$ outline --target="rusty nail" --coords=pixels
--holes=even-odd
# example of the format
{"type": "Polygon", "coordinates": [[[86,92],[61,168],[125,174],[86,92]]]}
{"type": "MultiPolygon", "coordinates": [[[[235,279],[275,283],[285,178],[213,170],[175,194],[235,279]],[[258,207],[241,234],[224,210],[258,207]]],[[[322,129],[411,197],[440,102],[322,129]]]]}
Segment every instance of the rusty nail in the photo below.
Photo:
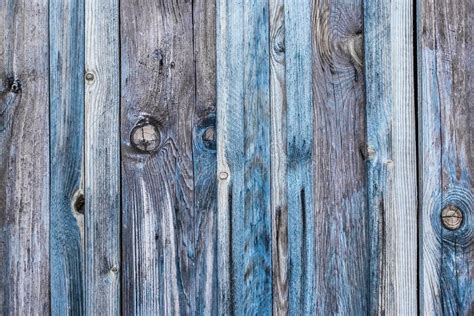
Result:
{"type": "Polygon", "coordinates": [[[442,222],[445,228],[449,229],[450,230],[454,230],[458,229],[461,225],[463,220],[463,215],[461,211],[456,207],[452,205],[449,205],[444,208],[443,208],[441,216],[442,222]]]}

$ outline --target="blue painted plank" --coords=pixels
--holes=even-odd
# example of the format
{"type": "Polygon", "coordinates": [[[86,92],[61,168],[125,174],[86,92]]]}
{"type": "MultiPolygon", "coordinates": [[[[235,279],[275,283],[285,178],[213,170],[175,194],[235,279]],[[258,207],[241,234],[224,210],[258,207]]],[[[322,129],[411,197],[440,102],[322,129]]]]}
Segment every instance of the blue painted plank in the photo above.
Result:
{"type": "Polygon", "coordinates": [[[365,5],[365,62],[368,159],[368,188],[370,247],[370,292],[369,311],[375,314],[386,312],[407,315],[418,313],[417,296],[417,289],[414,285],[417,279],[417,193],[415,104],[413,30],[413,2],[406,0],[389,1],[367,1],[365,5]]]}
{"type": "Polygon", "coordinates": [[[53,0],[49,4],[50,74],[50,141],[51,189],[50,198],[51,208],[50,213],[51,221],[50,232],[51,314],[56,315],[64,315],[69,314],[80,315],[84,314],[83,257],[83,239],[84,201],[82,183],[82,173],[84,125],[84,0],[67,1],[53,0]]]}
{"type": "Polygon", "coordinates": [[[287,0],[284,7],[285,17],[286,86],[287,104],[287,115],[286,119],[287,133],[287,169],[288,221],[289,290],[289,314],[315,314],[315,286],[314,246],[315,234],[314,227],[315,221],[313,203],[313,129],[312,66],[311,15],[312,5],[310,0],[287,0]]]}
{"type": "Polygon", "coordinates": [[[218,151],[219,195],[218,199],[219,227],[219,266],[225,271],[219,275],[220,291],[220,300],[219,313],[271,315],[272,311],[271,233],[270,186],[270,118],[269,95],[269,10],[267,1],[232,0],[217,3],[217,39],[218,143],[221,147],[218,151]]]}
{"type": "Polygon", "coordinates": [[[474,226],[473,221],[474,199],[473,188],[474,152],[473,148],[474,128],[472,122],[474,111],[472,90],[474,86],[473,34],[474,2],[469,0],[457,1],[453,0],[437,1],[417,0],[417,7],[418,96],[419,130],[420,218],[420,235],[419,288],[420,312],[424,314],[445,315],[472,315],[474,310],[474,272],[473,268],[474,248],[473,238],[474,226]],[[463,217],[458,226],[450,227],[443,224],[442,216],[445,209],[454,209],[463,217]]]}

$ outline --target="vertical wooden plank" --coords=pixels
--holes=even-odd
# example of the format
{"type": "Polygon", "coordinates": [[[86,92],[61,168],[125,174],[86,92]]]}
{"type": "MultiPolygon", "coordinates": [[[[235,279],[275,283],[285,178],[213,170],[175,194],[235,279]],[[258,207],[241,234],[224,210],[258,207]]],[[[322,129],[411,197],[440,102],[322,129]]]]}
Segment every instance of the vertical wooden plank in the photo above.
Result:
{"type": "Polygon", "coordinates": [[[120,311],[120,279],[119,275],[120,263],[120,166],[119,93],[120,89],[119,56],[119,0],[108,0],[102,1],[86,0],[85,5],[85,132],[85,257],[85,314],[117,315],[120,311]]]}
{"type": "Polygon", "coordinates": [[[272,262],[273,280],[272,284],[273,292],[273,314],[280,315],[288,315],[288,309],[288,214],[286,178],[286,102],[285,67],[285,43],[284,12],[284,0],[269,0],[269,6],[270,14],[269,18],[270,44],[270,100],[271,122],[271,199],[272,221],[272,262]]]}
{"type": "Polygon", "coordinates": [[[219,268],[225,270],[219,273],[220,304],[219,315],[228,313],[268,315],[272,313],[271,237],[270,178],[270,151],[269,60],[269,9],[267,1],[232,0],[217,2],[217,37],[218,143],[220,147],[217,152],[219,181],[218,192],[219,268]]]}
{"type": "Polygon", "coordinates": [[[122,61],[122,150],[123,224],[124,236],[122,246],[124,258],[123,294],[124,300],[122,310],[124,314],[181,314],[210,313],[216,309],[211,303],[216,291],[214,264],[215,258],[215,152],[214,127],[215,121],[214,63],[212,55],[214,37],[212,16],[214,8],[212,2],[178,2],[169,0],[159,2],[148,0],[140,3],[132,2],[121,3],[122,61]]]}
{"type": "Polygon", "coordinates": [[[312,3],[308,0],[287,0],[285,4],[285,31],[287,114],[286,118],[287,128],[287,168],[288,221],[289,275],[289,314],[311,314],[315,313],[314,270],[314,226],[315,222],[313,208],[313,119],[311,43],[311,13],[312,3]]]}
{"type": "Polygon", "coordinates": [[[196,292],[194,314],[201,315],[216,315],[218,303],[217,288],[217,192],[216,117],[216,5],[215,1],[203,0],[194,0],[193,5],[193,29],[195,76],[195,110],[193,128],[193,161],[194,183],[194,212],[195,216],[193,229],[196,237],[194,245],[195,259],[195,268],[194,272],[196,292]]]}
{"type": "Polygon", "coordinates": [[[473,193],[474,147],[473,143],[474,135],[473,115],[474,107],[472,103],[474,82],[473,36],[474,2],[469,0],[459,1],[431,1],[419,0],[417,3],[418,45],[417,49],[418,59],[419,154],[421,227],[419,278],[420,276],[420,310],[422,314],[470,315],[474,314],[474,276],[472,267],[474,263],[473,224],[472,220],[474,205],[473,193]],[[462,213],[463,217],[459,228],[451,230],[442,225],[442,210],[448,207],[456,209],[462,213]]]}
{"type": "Polygon", "coordinates": [[[50,306],[49,293],[49,126],[48,104],[49,100],[48,83],[48,4],[44,1],[17,1],[8,0],[0,2],[0,94],[0,315],[44,315],[49,313],[50,306]]]}
{"type": "Polygon", "coordinates": [[[362,41],[363,21],[363,3],[359,0],[314,0],[311,19],[312,33],[313,109],[314,113],[313,144],[314,184],[313,195],[314,215],[310,218],[315,222],[314,233],[314,264],[314,306],[317,314],[336,314],[359,315],[367,313],[367,273],[368,251],[366,217],[367,208],[364,160],[359,149],[365,139],[364,94],[362,41]]]}
{"type": "Polygon", "coordinates": [[[84,127],[84,0],[65,1],[59,0],[51,0],[49,7],[50,73],[50,149],[51,185],[50,201],[51,205],[50,250],[51,296],[51,315],[65,315],[69,314],[80,315],[84,313],[83,298],[84,293],[83,284],[83,241],[84,203],[82,173],[84,127]]]}
{"type": "Polygon", "coordinates": [[[417,189],[416,166],[416,128],[414,94],[413,2],[406,0],[389,1],[365,1],[365,68],[367,108],[368,170],[368,192],[370,244],[370,312],[375,314],[412,315],[417,313],[417,189]]]}

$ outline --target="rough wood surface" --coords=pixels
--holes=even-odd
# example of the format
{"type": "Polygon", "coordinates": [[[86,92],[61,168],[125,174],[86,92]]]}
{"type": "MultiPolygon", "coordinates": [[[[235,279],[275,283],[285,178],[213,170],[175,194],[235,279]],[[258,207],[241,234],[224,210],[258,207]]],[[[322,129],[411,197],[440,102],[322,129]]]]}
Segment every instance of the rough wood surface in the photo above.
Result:
{"type": "Polygon", "coordinates": [[[0,95],[0,315],[47,315],[50,309],[49,273],[49,125],[48,104],[49,100],[48,77],[48,5],[46,1],[34,0],[30,1],[0,1],[0,95]]]}
{"type": "Polygon", "coordinates": [[[359,315],[367,313],[367,264],[369,260],[367,236],[367,203],[364,159],[359,148],[365,141],[363,52],[363,2],[359,0],[314,0],[312,14],[313,84],[314,138],[313,151],[314,177],[314,188],[312,192],[305,192],[308,196],[313,192],[314,215],[306,217],[314,221],[314,247],[313,260],[315,289],[313,299],[316,314],[326,314],[359,315]]]}
{"type": "Polygon", "coordinates": [[[50,159],[51,177],[50,184],[51,188],[50,199],[51,207],[50,218],[50,251],[51,311],[51,315],[81,315],[84,311],[83,264],[83,237],[84,205],[82,173],[84,130],[84,21],[84,0],[69,1],[56,0],[50,2],[49,8],[50,70],[50,159]]]}
{"type": "Polygon", "coordinates": [[[218,299],[217,292],[217,197],[216,112],[216,40],[215,1],[203,0],[193,0],[194,51],[195,73],[195,112],[193,118],[193,155],[194,177],[194,227],[195,267],[194,274],[196,291],[195,302],[195,308],[191,311],[196,315],[216,315],[218,299]]]}
{"type": "Polygon", "coordinates": [[[226,313],[268,315],[272,313],[271,213],[270,198],[270,132],[271,128],[269,94],[269,8],[267,1],[232,0],[225,2],[218,2],[217,11],[217,43],[218,137],[218,144],[222,147],[218,152],[218,170],[220,182],[218,191],[219,235],[219,267],[226,270],[219,277],[221,305],[220,314],[226,313]]]}
{"type": "Polygon", "coordinates": [[[85,127],[85,185],[85,310],[85,314],[116,315],[120,312],[120,196],[120,144],[119,115],[120,111],[119,92],[120,85],[119,42],[119,0],[96,1],[85,0],[85,127]]]}
{"type": "Polygon", "coordinates": [[[217,225],[215,221],[216,207],[215,80],[215,35],[214,4],[210,1],[179,2],[171,1],[143,1],[139,7],[135,2],[122,3],[121,10],[122,52],[122,126],[123,250],[124,266],[123,287],[123,313],[130,314],[210,314],[217,312],[216,237],[217,225]],[[161,141],[157,149],[151,152],[138,151],[130,142],[130,132],[142,119],[147,119],[158,129],[161,141]]]}
{"type": "Polygon", "coordinates": [[[314,229],[315,224],[313,198],[313,104],[312,88],[313,82],[312,64],[311,11],[314,7],[310,0],[287,0],[284,9],[285,28],[286,76],[287,114],[286,118],[287,128],[287,187],[288,209],[288,270],[288,279],[289,293],[288,302],[290,315],[315,314],[315,303],[318,298],[315,295],[315,268],[314,261],[315,233],[314,229]]]}
{"type": "Polygon", "coordinates": [[[417,281],[417,189],[416,166],[416,126],[415,113],[413,5],[411,1],[406,0],[388,1],[370,1],[365,4],[365,60],[367,131],[369,227],[370,237],[370,263],[369,311],[375,314],[402,315],[413,315],[417,313],[417,289],[414,285],[417,281]]]}
{"type": "Polygon", "coordinates": [[[286,178],[286,98],[285,71],[285,42],[284,11],[284,0],[270,0],[269,5],[270,14],[269,18],[270,42],[270,102],[271,124],[271,199],[272,221],[272,258],[273,280],[272,284],[273,292],[273,314],[280,315],[288,315],[288,226],[286,178]]]}
{"type": "Polygon", "coordinates": [[[459,1],[437,1],[417,0],[418,53],[419,121],[419,154],[421,231],[419,276],[420,282],[420,310],[421,314],[470,315],[474,314],[474,263],[473,222],[472,218],[474,206],[473,190],[474,148],[474,115],[473,95],[474,79],[473,38],[474,2],[469,0],[459,1]],[[443,208],[449,206],[455,207],[463,212],[463,222],[458,230],[449,230],[441,224],[441,213],[443,208]]]}

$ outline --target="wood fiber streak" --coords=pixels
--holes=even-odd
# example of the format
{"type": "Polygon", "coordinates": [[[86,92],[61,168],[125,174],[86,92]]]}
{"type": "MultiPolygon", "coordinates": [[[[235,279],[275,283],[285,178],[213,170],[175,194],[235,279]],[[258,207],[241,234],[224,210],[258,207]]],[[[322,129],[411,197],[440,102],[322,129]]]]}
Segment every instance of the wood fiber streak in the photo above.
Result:
{"type": "Polygon", "coordinates": [[[120,113],[119,92],[120,85],[119,60],[119,0],[96,1],[86,0],[85,5],[85,69],[86,73],[85,100],[85,199],[85,314],[115,315],[120,314],[120,166],[119,117],[120,113]]]}
{"type": "Polygon", "coordinates": [[[418,0],[417,5],[418,38],[419,134],[419,152],[421,233],[419,277],[420,281],[420,310],[422,314],[470,315],[474,314],[474,274],[473,211],[474,207],[473,186],[474,154],[473,95],[474,79],[473,38],[474,2],[469,0],[461,1],[432,1],[418,0]],[[450,231],[441,224],[441,210],[447,206],[454,206],[463,212],[463,221],[459,229],[450,231]]]}
{"type": "Polygon", "coordinates": [[[285,53],[284,0],[270,0],[269,4],[270,16],[269,24],[270,32],[270,52],[270,101],[271,123],[271,199],[272,221],[272,263],[273,279],[272,283],[273,293],[273,313],[277,315],[288,315],[288,309],[288,237],[288,213],[286,179],[286,102],[285,75],[285,53]]]}
{"type": "Polygon", "coordinates": [[[367,1],[365,7],[365,68],[367,108],[368,160],[368,201],[369,205],[370,267],[369,309],[371,313],[393,315],[412,315],[417,313],[417,290],[414,285],[417,281],[417,194],[416,161],[416,131],[414,89],[413,6],[412,1],[399,0],[391,2],[379,1],[367,1]]]}
{"type": "Polygon", "coordinates": [[[269,46],[269,7],[267,1],[231,0],[225,2],[219,1],[217,7],[217,39],[218,143],[220,147],[217,152],[219,181],[218,190],[218,208],[219,242],[218,246],[219,264],[219,314],[245,314],[270,315],[272,311],[271,213],[270,192],[270,139],[271,123],[270,119],[269,46]]]}
{"type": "Polygon", "coordinates": [[[312,237],[314,241],[313,265],[315,278],[314,296],[309,298],[313,300],[316,314],[337,314],[358,315],[367,313],[367,283],[368,259],[366,186],[364,157],[359,151],[365,140],[364,81],[363,68],[363,3],[359,0],[314,0],[312,14],[313,81],[314,141],[313,149],[314,177],[314,186],[313,193],[315,233],[312,237]]]}
{"type": "Polygon", "coordinates": [[[217,313],[217,277],[215,268],[216,254],[216,191],[215,112],[214,5],[212,1],[140,1],[132,1],[121,4],[122,104],[122,169],[123,233],[122,244],[124,265],[123,286],[123,314],[206,314],[217,313]],[[130,133],[135,124],[145,117],[151,118],[161,134],[161,144],[154,152],[140,152],[130,144],[130,133]]]}
{"type": "Polygon", "coordinates": [[[83,264],[84,206],[82,172],[84,129],[84,4],[83,0],[66,1],[60,0],[50,1],[49,12],[50,64],[50,157],[51,176],[50,247],[51,297],[51,315],[83,315],[84,309],[83,264]]]}
{"type": "Polygon", "coordinates": [[[49,96],[48,87],[48,4],[44,1],[21,1],[5,0],[0,3],[0,99],[0,315],[44,315],[49,313],[50,306],[49,279],[49,118],[48,109],[49,96]]]}
{"type": "Polygon", "coordinates": [[[315,221],[313,209],[313,117],[313,95],[312,91],[313,77],[312,66],[311,11],[313,6],[310,0],[287,0],[284,8],[285,30],[285,51],[286,71],[285,76],[287,103],[286,121],[287,171],[288,235],[288,306],[290,315],[315,314],[315,270],[314,261],[315,221]]]}

